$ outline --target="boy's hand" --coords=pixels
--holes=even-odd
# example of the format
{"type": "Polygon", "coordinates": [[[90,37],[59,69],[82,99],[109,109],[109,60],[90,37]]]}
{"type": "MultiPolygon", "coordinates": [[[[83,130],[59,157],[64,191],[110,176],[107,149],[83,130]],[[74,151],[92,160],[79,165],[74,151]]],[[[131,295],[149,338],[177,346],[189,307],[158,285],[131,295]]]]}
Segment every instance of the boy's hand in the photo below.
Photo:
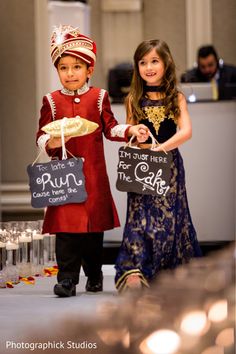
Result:
{"type": "MultiPolygon", "coordinates": [[[[51,137],[48,141],[47,145],[49,149],[51,149],[58,148],[62,146],[62,142],[60,137],[51,137]]],[[[65,138],[64,136],[65,143],[69,141],[71,137],[70,136],[66,136],[65,138]]]]}
{"type": "Polygon", "coordinates": [[[131,126],[129,130],[129,134],[131,135],[135,135],[136,136],[139,143],[145,142],[148,139],[149,135],[149,129],[143,124],[139,124],[137,125],[131,126]]]}

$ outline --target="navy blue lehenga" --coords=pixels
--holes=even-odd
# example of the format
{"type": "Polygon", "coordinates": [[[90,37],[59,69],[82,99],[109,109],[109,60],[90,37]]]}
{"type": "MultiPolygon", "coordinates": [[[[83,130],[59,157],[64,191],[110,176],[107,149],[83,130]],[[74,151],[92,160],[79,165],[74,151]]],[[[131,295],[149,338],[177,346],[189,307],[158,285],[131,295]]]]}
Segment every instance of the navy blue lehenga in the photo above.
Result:
{"type": "MultiPolygon", "coordinates": [[[[174,268],[180,264],[188,262],[191,258],[201,256],[201,251],[198,243],[195,229],[192,222],[187,199],[185,183],[185,174],[182,157],[178,149],[167,152],[173,154],[173,159],[171,167],[171,175],[170,188],[167,196],[162,197],[132,193],[128,193],[126,224],[124,230],[123,239],[115,266],[116,272],[115,281],[117,289],[121,291],[125,285],[126,277],[131,274],[138,274],[145,285],[156,276],[160,270],[174,268]]],[[[172,115],[165,117],[161,100],[154,100],[144,99],[143,104],[143,108],[146,118],[139,122],[146,124],[159,142],[163,142],[175,133],[176,129],[176,122],[172,115]]]]}

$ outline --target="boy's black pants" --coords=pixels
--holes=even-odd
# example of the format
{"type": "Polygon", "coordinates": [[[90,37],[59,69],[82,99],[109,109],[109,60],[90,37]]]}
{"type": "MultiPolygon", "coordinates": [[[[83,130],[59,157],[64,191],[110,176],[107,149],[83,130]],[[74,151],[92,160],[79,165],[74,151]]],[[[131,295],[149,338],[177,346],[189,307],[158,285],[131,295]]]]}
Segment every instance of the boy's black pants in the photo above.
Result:
{"type": "Polygon", "coordinates": [[[79,276],[81,264],[87,277],[95,280],[100,278],[102,265],[103,247],[103,239],[104,235],[103,231],[98,233],[56,233],[56,257],[58,268],[58,273],[57,277],[58,283],[64,279],[72,279],[75,285],[79,283],[79,276]]]}

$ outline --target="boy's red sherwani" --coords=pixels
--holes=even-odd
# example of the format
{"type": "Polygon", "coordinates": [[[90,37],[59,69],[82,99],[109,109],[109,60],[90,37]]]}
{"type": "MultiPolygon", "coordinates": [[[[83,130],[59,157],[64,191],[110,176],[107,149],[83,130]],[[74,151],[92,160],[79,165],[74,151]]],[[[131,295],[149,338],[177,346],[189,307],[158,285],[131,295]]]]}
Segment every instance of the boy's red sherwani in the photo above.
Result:
{"type": "MultiPolygon", "coordinates": [[[[84,157],[84,169],[86,188],[88,195],[86,202],[79,204],[69,204],[55,207],[51,206],[47,208],[44,220],[43,233],[54,233],[65,232],[69,233],[100,232],[119,226],[119,221],[116,209],[112,198],[106,169],[104,153],[103,138],[103,133],[108,140],[123,141],[127,141],[127,128],[125,132],[125,137],[112,136],[111,129],[118,124],[111,111],[108,93],[104,90],[91,87],[88,91],[80,95],[74,93],[70,91],[56,91],[44,97],[39,124],[39,129],[37,135],[37,139],[44,133],[41,128],[53,120],[65,117],[74,117],[78,115],[99,124],[99,126],[95,132],[85,136],[72,138],[66,143],[66,147],[75,157],[84,157]]],[[[56,156],[61,160],[61,153],[62,149],[55,149],[47,150],[48,154],[52,156],[56,156]]]]}

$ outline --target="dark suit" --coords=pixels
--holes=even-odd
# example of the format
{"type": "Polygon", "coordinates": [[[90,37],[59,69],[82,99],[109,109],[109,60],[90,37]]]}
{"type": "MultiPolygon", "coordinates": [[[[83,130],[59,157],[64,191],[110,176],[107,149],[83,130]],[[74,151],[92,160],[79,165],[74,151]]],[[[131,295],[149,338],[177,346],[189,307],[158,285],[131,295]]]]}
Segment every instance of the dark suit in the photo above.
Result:
{"type": "MultiPolygon", "coordinates": [[[[226,65],[224,64],[223,66],[219,67],[219,77],[218,81],[219,97],[220,100],[236,98],[236,67],[231,65],[226,65]]],[[[186,82],[184,83],[193,82],[208,82],[209,80],[204,76],[202,74],[198,68],[194,68],[187,71],[183,74],[181,76],[181,82],[186,82]]]]}

